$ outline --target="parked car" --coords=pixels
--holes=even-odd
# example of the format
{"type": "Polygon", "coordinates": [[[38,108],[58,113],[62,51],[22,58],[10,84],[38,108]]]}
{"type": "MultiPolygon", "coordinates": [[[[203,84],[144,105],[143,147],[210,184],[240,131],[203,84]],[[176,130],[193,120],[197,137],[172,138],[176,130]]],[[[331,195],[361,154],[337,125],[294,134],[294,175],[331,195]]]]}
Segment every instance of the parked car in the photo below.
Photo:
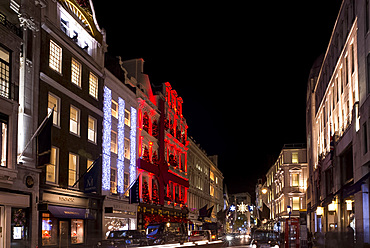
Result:
{"type": "Polygon", "coordinates": [[[157,244],[178,243],[183,244],[188,238],[186,225],[183,223],[168,222],[166,223],[155,223],[149,224],[146,230],[147,237],[150,245],[157,244]]]}
{"type": "Polygon", "coordinates": [[[250,247],[255,248],[279,248],[280,246],[280,237],[279,233],[273,231],[265,230],[255,230],[252,234],[252,241],[251,239],[250,247]]]}
{"type": "Polygon", "coordinates": [[[147,239],[145,234],[137,230],[122,230],[120,231],[110,231],[106,240],[99,241],[97,245],[98,248],[118,248],[135,247],[148,245],[148,239],[147,239]]]}
{"type": "Polygon", "coordinates": [[[189,242],[191,242],[195,243],[199,241],[208,241],[206,242],[212,241],[211,232],[210,230],[193,230],[191,233],[190,237],[189,235],[189,242]]]}

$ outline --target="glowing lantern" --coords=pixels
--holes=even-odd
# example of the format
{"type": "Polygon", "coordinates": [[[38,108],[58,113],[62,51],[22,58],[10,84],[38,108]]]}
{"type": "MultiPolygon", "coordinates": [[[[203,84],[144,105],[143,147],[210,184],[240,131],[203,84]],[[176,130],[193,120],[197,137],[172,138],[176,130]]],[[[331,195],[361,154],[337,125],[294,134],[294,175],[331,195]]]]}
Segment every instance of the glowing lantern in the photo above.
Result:
{"type": "Polygon", "coordinates": [[[331,211],[336,211],[336,205],[335,201],[332,201],[332,203],[328,205],[328,211],[333,212],[331,211]]]}
{"type": "Polygon", "coordinates": [[[324,212],[323,207],[317,207],[316,211],[316,215],[320,216],[323,215],[323,210],[324,212]]]}

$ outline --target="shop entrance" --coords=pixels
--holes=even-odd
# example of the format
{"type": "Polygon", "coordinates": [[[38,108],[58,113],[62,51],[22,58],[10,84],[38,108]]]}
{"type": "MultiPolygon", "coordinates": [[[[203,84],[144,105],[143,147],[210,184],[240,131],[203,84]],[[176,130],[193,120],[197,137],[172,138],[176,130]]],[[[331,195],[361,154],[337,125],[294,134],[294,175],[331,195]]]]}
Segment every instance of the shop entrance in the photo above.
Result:
{"type": "Polygon", "coordinates": [[[60,229],[59,236],[59,247],[68,247],[68,243],[69,235],[68,236],[69,222],[67,221],[59,221],[59,231],[60,229]]]}

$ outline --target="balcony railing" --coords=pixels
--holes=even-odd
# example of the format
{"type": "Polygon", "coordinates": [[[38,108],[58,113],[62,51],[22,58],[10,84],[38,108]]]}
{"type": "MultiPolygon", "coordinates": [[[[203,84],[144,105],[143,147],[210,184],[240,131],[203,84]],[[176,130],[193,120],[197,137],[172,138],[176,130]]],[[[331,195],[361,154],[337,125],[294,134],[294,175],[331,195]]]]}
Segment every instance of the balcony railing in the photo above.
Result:
{"type": "Polygon", "coordinates": [[[2,13],[0,11],[0,24],[4,26],[12,32],[21,38],[22,38],[22,30],[12,23],[7,20],[6,16],[2,13]]]}

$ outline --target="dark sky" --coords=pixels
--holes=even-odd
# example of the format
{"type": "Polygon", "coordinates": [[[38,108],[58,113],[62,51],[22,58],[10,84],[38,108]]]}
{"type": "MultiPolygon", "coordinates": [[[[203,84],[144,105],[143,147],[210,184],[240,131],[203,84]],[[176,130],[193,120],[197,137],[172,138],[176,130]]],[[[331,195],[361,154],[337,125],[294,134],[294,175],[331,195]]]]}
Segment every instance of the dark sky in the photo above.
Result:
{"type": "Polygon", "coordinates": [[[205,4],[201,2],[171,2],[167,4],[139,1],[111,1],[93,0],[99,26],[107,31],[108,52],[124,59],[141,58],[145,60],[144,71],[155,86],[168,81],[184,100],[183,109],[189,128],[189,134],[207,151],[208,155],[219,154],[219,168],[223,172],[229,192],[233,193],[247,191],[254,194],[253,190],[258,178],[262,177],[273,163],[285,143],[305,143],[305,111],[306,87],[309,71],[314,60],[325,51],[341,4],[341,0],[279,1],[251,1],[244,2],[222,1],[205,4]]]}

